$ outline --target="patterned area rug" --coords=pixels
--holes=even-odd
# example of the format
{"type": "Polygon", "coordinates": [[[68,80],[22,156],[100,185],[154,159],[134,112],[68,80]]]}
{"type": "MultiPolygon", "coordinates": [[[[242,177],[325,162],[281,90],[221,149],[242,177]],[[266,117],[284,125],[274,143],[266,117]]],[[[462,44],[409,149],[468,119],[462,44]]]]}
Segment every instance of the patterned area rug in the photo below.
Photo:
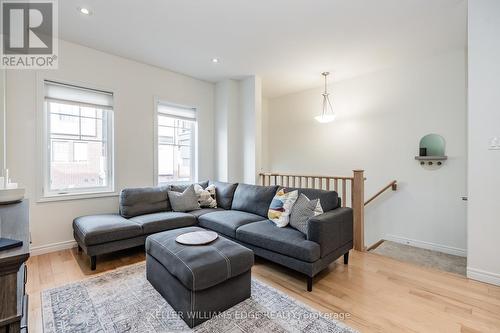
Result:
{"type": "Polygon", "coordinates": [[[191,330],[162,297],[147,281],[145,275],[145,264],[141,263],[85,280],[53,289],[43,291],[42,298],[44,333],[77,332],[274,332],[329,332],[333,333],[356,332],[336,320],[332,314],[322,314],[298,302],[277,290],[252,278],[252,297],[191,330]]]}

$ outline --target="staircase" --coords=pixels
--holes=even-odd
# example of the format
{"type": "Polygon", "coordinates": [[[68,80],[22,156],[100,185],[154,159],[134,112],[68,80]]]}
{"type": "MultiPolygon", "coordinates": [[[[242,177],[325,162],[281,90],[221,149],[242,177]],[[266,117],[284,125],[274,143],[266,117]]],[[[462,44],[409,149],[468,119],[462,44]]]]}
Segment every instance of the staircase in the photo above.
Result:
{"type": "Polygon", "coordinates": [[[342,207],[350,207],[353,209],[354,221],[354,249],[358,251],[363,251],[367,250],[364,244],[364,210],[366,206],[387,190],[391,189],[397,191],[397,182],[395,179],[365,202],[364,197],[364,191],[365,183],[364,170],[353,170],[352,176],[332,176],[306,175],[279,173],[259,173],[260,185],[277,185],[285,187],[306,188],[329,190],[334,190],[340,195],[342,207]]]}

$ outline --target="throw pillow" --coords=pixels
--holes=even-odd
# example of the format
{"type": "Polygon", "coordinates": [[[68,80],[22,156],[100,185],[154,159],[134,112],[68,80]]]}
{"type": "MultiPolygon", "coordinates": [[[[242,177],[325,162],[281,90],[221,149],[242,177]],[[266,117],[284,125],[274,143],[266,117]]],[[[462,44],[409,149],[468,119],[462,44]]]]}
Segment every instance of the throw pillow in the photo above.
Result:
{"type": "Polygon", "coordinates": [[[287,193],[285,188],[284,188],[277,191],[272,201],[268,211],[268,218],[273,222],[279,227],[286,227],[289,223],[289,218],[291,211],[292,207],[296,201],[298,196],[298,191],[296,190],[287,193]]]}
{"type": "Polygon", "coordinates": [[[194,185],[191,185],[182,192],[168,191],[168,195],[171,206],[173,211],[178,212],[186,212],[196,210],[201,208],[198,202],[198,198],[194,189],[194,185]]]}
{"type": "Polygon", "coordinates": [[[204,189],[199,184],[195,184],[194,189],[197,195],[199,204],[200,204],[200,207],[205,208],[217,208],[216,193],[216,188],[214,184],[212,184],[208,186],[204,189]]]}
{"type": "MultiPolygon", "coordinates": [[[[170,188],[170,190],[178,192],[182,192],[190,186],[194,184],[190,183],[189,183],[175,182],[177,183],[169,184],[170,188]]],[[[205,181],[197,183],[198,186],[199,184],[202,188],[206,188],[209,184],[208,180],[206,181],[205,181]]]]}
{"type": "Polygon", "coordinates": [[[311,200],[306,196],[304,194],[300,194],[299,198],[296,200],[295,204],[292,209],[290,217],[290,225],[294,228],[298,230],[307,235],[308,226],[307,223],[310,218],[324,213],[319,199],[311,200]]]}

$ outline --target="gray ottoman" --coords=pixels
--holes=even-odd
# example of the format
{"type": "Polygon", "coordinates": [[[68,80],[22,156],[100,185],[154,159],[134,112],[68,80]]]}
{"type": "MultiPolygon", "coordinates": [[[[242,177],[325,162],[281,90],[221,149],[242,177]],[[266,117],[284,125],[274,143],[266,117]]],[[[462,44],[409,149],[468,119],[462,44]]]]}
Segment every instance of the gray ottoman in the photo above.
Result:
{"type": "Polygon", "coordinates": [[[251,268],[254,262],[254,255],[252,251],[234,242],[222,237],[207,245],[193,246],[182,245],[175,241],[177,236],[188,232],[205,230],[198,227],[190,227],[163,232],[149,236],[146,240],[146,257],[147,279],[191,328],[250,297],[251,293],[251,268]]]}

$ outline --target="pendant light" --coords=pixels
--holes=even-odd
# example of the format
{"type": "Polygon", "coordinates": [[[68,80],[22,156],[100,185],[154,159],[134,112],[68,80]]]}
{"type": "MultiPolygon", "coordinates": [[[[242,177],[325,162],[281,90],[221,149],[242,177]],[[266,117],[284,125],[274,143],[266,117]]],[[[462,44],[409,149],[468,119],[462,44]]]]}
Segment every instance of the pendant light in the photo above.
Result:
{"type": "Polygon", "coordinates": [[[327,72],[323,72],[325,89],[323,93],[322,92],[323,100],[323,107],[321,115],[314,117],[315,120],[321,123],[328,123],[334,121],[336,116],[333,110],[332,104],[331,104],[328,91],[327,88],[327,76],[331,73],[327,72]]]}

